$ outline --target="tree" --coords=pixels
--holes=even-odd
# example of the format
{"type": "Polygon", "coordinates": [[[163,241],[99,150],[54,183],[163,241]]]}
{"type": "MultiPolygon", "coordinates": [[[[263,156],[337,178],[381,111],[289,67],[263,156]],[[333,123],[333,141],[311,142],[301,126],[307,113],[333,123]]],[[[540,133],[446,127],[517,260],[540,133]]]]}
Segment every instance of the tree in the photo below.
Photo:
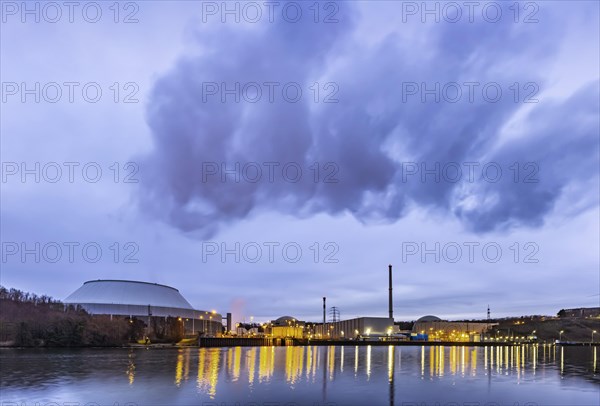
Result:
{"type": "Polygon", "coordinates": [[[20,322],[16,330],[15,341],[15,345],[20,346],[32,346],[34,343],[33,336],[30,329],[28,324],[25,322],[20,322]]]}

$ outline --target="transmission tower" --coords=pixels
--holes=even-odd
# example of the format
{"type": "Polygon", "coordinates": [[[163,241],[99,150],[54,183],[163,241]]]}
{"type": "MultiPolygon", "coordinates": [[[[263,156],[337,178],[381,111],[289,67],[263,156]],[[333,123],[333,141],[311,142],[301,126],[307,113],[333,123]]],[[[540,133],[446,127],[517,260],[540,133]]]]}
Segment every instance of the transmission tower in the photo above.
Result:
{"type": "Polygon", "coordinates": [[[334,306],[332,307],[331,307],[329,312],[330,318],[330,322],[334,323],[340,321],[341,321],[340,316],[340,312],[338,308],[334,306]]]}

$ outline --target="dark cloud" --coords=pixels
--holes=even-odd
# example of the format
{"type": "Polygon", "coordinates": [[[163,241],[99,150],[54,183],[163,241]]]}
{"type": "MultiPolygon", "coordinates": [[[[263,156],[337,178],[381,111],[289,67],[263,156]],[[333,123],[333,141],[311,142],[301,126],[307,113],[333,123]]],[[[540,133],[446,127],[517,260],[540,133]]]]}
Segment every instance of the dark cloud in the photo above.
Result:
{"type": "Polygon", "coordinates": [[[394,221],[404,215],[409,202],[458,215],[468,228],[481,232],[512,226],[538,226],[570,183],[583,171],[598,176],[591,168],[598,166],[598,86],[595,82],[563,103],[541,100],[526,120],[531,130],[497,150],[503,126],[523,107],[524,85],[529,82],[539,85],[538,99],[544,90],[543,68],[557,55],[562,33],[557,18],[561,9],[553,13],[544,8],[545,24],[515,24],[507,18],[498,23],[435,24],[427,27],[410,26],[406,29],[423,29],[420,45],[407,43],[401,33],[391,33],[374,45],[366,46],[353,37],[360,11],[350,2],[339,2],[338,24],[315,24],[308,18],[295,25],[284,21],[253,27],[222,27],[215,33],[196,34],[202,53],[183,57],[170,72],[156,82],[146,113],[155,144],[155,151],[143,160],[144,183],[141,193],[142,206],[179,229],[207,237],[217,232],[220,226],[263,210],[275,210],[303,217],[321,212],[336,214],[348,211],[361,221],[394,221]],[[305,90],[299,103],[284,102],[279,96],[273,104],[264,97],[258,102],[222,103],[218,96],[203,101],[203,83],[296,82],[305,90]],[[218,176],[202,179],[206,162],[224,163],[231,167],[249,162],[297,163],[305,171],[297,184],[282,180],[251,182],[222,182],[218,176]],[[505,172],[498,183],[485,182],[479,175],[475,183],[461,182],[422,180],[419,175],[405,179],[403,161],[434,167],[436,163],[497,162],[505,172]],[[421,102],[419,95],[405,99],[402,92],[406,82],[434,84],[479,82],[471,102],[465,86],[459,102],[421,102]],[[513,182],[507,168],[514,162],[535,162],[539,169],[539,183],[513,182]],[[309,87],[316,81],[337,83],[339,104],[314,103],[309,87]],[[314,182],[310,168],[315,163],[335,162],[337,183],[314,182]],[[481,92],[485,83],[496,83],[504,92],[497,102],[485,101],[481,92]],[[510,87],[516,82],[521,89],[518,102],[514,102],[510,87]]]}
{"type": "MultiPolygon", "coordinates": [[[[519,224],[534,226],[542,225],[544,217],[554,206],[559,196],[573,183],[584,183],[590,179],[597,179],[600,164],[598,130],[600,124],[598,113],[600,106],[598,96],[600,92],[600,82],[596,81],[581,89],[563,103],[546,103],[533,111],[530,121],[532,126],[523,137],[511,141],[493,153],[491,159],[505,169],[509,169],[497,183],[485,182],[476,192],[479,196],[492,197],[490,203],[472,210],[458,208],[455,213],[470,224],[477,231],[485,231],[498,227],[507,227],[519,224]],[[518,163],[518,170],[514,163],[518,163]]],[[[597,204],[596,200],[587,202],[587,209],[597,204]]],[[[571,204],[576,205],[577,203],[573,197],[571,204]]]]}

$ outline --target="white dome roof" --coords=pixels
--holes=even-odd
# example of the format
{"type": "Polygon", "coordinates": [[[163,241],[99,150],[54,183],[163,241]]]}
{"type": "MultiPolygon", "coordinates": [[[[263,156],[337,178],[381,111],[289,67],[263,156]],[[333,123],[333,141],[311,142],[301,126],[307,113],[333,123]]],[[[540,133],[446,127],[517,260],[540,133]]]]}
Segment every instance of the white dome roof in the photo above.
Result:
{"type": "Polygon", "coordinates": [[[70,295],[64,301],[65,303],[80,304],[110,304],[156,306],[194,310],[191,304],[181,295],[177,289],[164,285],[153,283],[136,281],[120,280],[95,280],[85,282],[82,286],[70,295]]]}

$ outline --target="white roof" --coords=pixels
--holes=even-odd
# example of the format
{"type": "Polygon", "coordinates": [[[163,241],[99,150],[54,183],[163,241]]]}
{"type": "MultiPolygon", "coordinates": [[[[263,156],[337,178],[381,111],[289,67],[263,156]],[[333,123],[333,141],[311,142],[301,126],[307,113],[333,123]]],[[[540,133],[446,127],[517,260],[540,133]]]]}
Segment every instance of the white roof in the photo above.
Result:
{"type": "Polygon", "coordinates": [[[146,305],[188,309],[193,309],[190,303],[181,295],[177,289],[164,285],[153,283],[136,281],[120,280],[96,280],[85,282],[82,286],[70,295],[64,301],[65,303],[82,304],[113,304],[136,305],[146,305]]]}

